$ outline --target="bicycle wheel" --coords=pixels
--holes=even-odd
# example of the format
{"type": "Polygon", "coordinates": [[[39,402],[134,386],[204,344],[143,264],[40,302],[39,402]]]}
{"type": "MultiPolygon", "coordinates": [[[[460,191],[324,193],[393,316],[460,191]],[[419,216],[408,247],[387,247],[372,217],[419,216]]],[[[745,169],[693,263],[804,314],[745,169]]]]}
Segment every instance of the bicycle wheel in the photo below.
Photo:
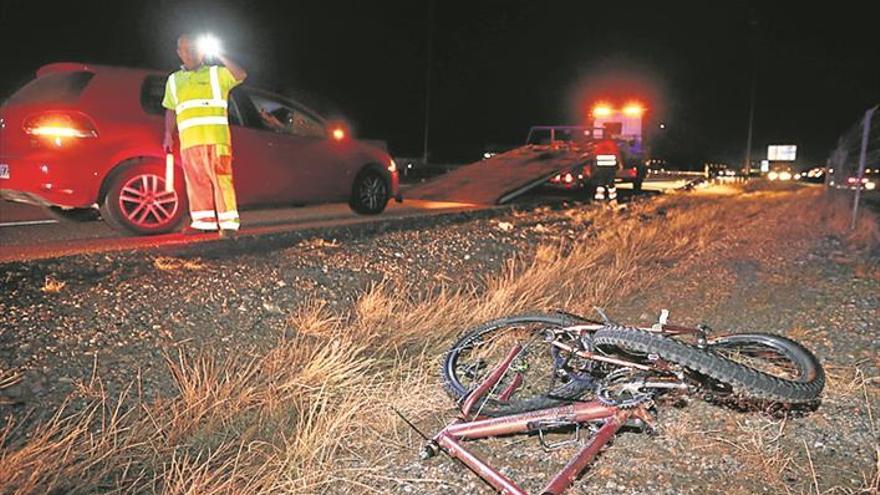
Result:
{"type": "Polygon", "coordinates": [[[788,338],[776,335],[759,333],[748,333],[746,334],[735,334],[709,339],[708,348],[716,354],[747,367],[775,377],[785,383],[789,382],[807,384],[814,400],[824,388],[825,378],[824,370],[816,357],[801,344],[788,338]]]}
{"type": "MultiPolygon", "coordinates": [[[[593,387],[593,382],[583,361],[550,345],[545,338],[547,331],[585,323],[582,319],[560,313],[531,313],[493,320],[465,332],[446,354],[441,371],[447,393],[457,402],[462,400],[483,381],[504,359],[517,343],[523,347],[505,374],[492,390],[477,402],[472,411],[487,416],[500,416],[550,407],[569,402],[593,387]]],[[[579,347],[578,337],[571,337],[567,344],[579,347]]]]}
{"type": "Polygon", "coordinates": [[[618,326],[608,326],[595,333],[593,340],[594,346],[614,346],[629,352],[650,353],[656,354],[662,358],[730,386],[734,390],[752,397],[786,403],[800,403],[814,401],[824,388],[824,373],[815,356],[799,344],[783,337],[761,334],[741,334],[714,339],[705,350],[678,340],[634,328],[618,326]]]}

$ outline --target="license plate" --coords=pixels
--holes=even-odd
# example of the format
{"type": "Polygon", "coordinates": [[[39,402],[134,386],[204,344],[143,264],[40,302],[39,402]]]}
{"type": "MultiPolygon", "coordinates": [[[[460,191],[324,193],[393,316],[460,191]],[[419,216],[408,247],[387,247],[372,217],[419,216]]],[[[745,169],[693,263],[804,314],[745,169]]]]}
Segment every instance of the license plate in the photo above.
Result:
{"type": "Polygon", "coordinates": [[[9,179],[10,177],[9,165],[7,164],[0,164],[0,179],[9,179]]]}

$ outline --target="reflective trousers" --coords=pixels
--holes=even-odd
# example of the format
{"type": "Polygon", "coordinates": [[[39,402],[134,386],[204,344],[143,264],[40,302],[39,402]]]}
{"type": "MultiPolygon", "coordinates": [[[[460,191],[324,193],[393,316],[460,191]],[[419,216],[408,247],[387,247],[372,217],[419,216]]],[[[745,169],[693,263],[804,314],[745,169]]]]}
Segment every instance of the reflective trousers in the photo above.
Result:
{"type": "Polygon", "coordinates": [[[215,230],[219,229],[238,230],[240,223],[232,177],[232,157],[227,145],[199,145],[181,150],[182,166],[185,177],[192,227],[201,230],[215,230]]]}

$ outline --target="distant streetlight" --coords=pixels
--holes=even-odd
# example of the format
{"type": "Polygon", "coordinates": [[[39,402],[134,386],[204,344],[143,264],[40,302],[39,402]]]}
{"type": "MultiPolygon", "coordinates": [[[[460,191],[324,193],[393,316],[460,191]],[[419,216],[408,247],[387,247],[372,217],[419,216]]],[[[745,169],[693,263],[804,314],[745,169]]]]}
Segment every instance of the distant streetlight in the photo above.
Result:
{"type": "Polygon", "coordinates": [[[664,123],[660,123],[659,126],[660,129],[666,129],[666,124],[664,123]]]}

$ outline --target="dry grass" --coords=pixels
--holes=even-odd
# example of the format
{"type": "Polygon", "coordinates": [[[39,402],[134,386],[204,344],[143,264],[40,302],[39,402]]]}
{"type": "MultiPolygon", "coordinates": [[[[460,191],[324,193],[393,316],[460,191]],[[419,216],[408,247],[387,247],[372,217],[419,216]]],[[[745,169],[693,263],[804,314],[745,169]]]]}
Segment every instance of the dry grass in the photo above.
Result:
{"type": "Polygon", "coordinates": [[[195,271],[204,269],[205,267],[204,263],[197,259],[186,259],[164,256],[159,256],[154,259],[153,262],[154,267],[162,271],[175,271],[184,270],[195,271]]]}
{"type": "MultiPolygon", "coordinates": [[[[487,319],[527,310],[561,308],[582,313],[639,290],[697,256],[723,252],[742,233],[773,227],[815,236],[815,221],[808,213],[822,200],[811,193],[754,193],[741,198],[672,197],[620,211],[598,210],[571,213],[571,223],[580,227],[578,240],[539,247],[535,255],[511,258],[500,271],[474,283],[454,285],[445,280],[425,285],[425,281],[383,282],[368,288],[347,313],[333,313],[325,302],[313,300],[292,311],[288,321],[296,337],[281,337],[267,353],[219,358],[208,349],[193,354],[181,350],[165,357],[177,390],[173,396],[150,402],[128,392],[110,401],[97,378],[83,388],[87,406],[61,409],[52,419],[27,428],[26,432],[10,422],[0,434],[0,493],[158,492],[171,494],[298,493],[384,493],[403,484],[417,488],[420,480],[389,479],[385,469],[395,449],[410,449],[418,440],[396,417],[391,407],[423,422],[450,406],[440,391],[434,368],[446,343],[462,329],[487,319]]],[[[747,457],[761,451],[753,466],[770,476],[791,468],[789,456],[775,449],[764,431],[731,446],[747,457]]],[[[194,270],[204,268],[199,262],[162,257],[153,260],[159,270],[194,270]]],[[[829,232],[840,221],[831,214],[829,232]]]]}
{"type": "Polygon", "coordinates": [[[67,285],[65,281],[59,280],[51,276],[45,276],[44,284],[41,289],[42,293],[53,294],[60,293],[67,285]]]}

